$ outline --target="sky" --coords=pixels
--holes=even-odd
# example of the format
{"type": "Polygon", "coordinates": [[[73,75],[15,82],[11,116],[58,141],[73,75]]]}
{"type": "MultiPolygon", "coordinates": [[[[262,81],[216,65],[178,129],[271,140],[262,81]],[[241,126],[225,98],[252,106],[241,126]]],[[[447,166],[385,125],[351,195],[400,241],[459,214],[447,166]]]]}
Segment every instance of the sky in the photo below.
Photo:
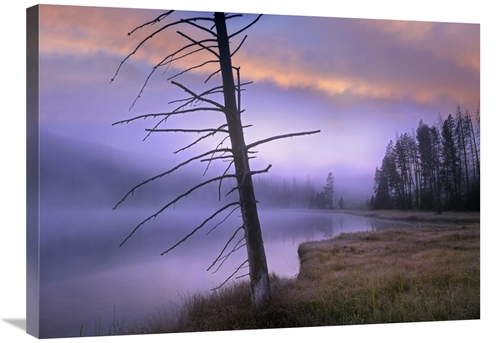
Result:
{"type": "MultiPolygon", "coordinates": [[[[268,137],[293,132],[321,130],[319,134],[272,142],[259,147],[258,158],[251,162],[253,169],[262,169],[272,163],[271,175],[326,178],[328,172],[333,172],[339,185],[354,178],[362,177],[368,190],[376,167],[380,164],[387,144],[399,133],[412,132],[421,120],[430,125],[436,123],[439,115],[446,116],[455,111],[457,105],[474,113],[480,100],[480,25],[471,23],[453,23],[265,14],[247,33],[248,38],[233,58],[233,65],[241,67],[242,81],[253,81],[242,94],[243,124],[253,126],[244,132],[247,143],[268,137]]],[[[175,158],[171,153],[197,137],[176,133],[156,133],[143,142],[146,128],[152,128],[156,122],[151,120],[112,127],[113,122],[148,113],[163,112],[172,107],[168,102],[185,96],[167,79],[180,71],[202,62],[207,55],[176,61],[167,68],[159,68],[147,84],[139,99],[135,100],[150,71],[167,55],[188,41],[175,32],[179,29],[195,38],[198,33],[190,27],[169,29],[150,40],[123,64],[117,76],[110,82],[122,60],[146,37],[165,23],[181,17],[210,16],[209,12],[176,12],[161,22],[127,34],[136,27],[155,18],[164,11],[93,7],[55,6],[43,5],[40,12],[40,130],[118,149],[131,156],[135,154],[151,157],[152,161],[174,163],[175,158]]],[[[225,122],[221,114],[197,113],[170,121],[162,128],[190,128],[217,127],[225,122]]],[[[203,89],[203,81],[215,70],[213,64],[174,79],[191,89],[203,89]]],[[[214,148],[220,139],[209,141],[180,154],[179,161],[205,150],[214,148]]],[[[239,29],[257,17],[254,13],[229,21],[229,30],[239,29]]],[[[242,38],[235,38],[232,47],[236,48],[242,38]]],[[[215,85],[221,78],[214,77],[215,85]]]]}
{"type": "MultiPolygon", "coordinates": [[[[498,306],[492,285],[495,281],[496,270],[492,262],[496,257],[491,253],[497,248],[493,243],[498,241],[498,231],[493,216],[496,210],[493,194],[499,190],[493,179],[498,135],[494,132],[496,125],[497,80],[500,76],[497,63],[500,58],[497,40],[499,25],[492,2],[488,0],[478,0],[473,3],[444,0],[423,0],[418,2],[404,2],[384,0],[375,2],[363,0],[327,5],[321,0],[309,0],[305,8],[303,3],[291,2],[284,7],[278,3],[256,0],[249,3],[223,0],[205,1],[186,0],[181,3],[182,9],[195,10],[218,10],[251,13],[265,13],[358,18],[398,19],[437,22],[481,23],[481,56],[482,160],[483,185],[482,198],[489,201],[483,201],[481,212],[482,238],[482,298],[489,300],[482,303],[482,321],[437,323],[439,324],[397,325],[388,330],[382,325],[360,327],[324,328],[328,333],[349,339],[361,337],[376,341],[383,336],[384,342],[399,341],[402,334],[411,342],[419,342],[423,339],[447,338],[461,343],[477,339],[479,334],[487,334],[496,324],[496,310],[498,306]]],[[[0,11],[2,30],[2,64],[4,85],[2,99],[4,112],[0,146],[4,164],[1,170],[5,193],[0,201],[4,227],[1,241],[2,269],[12,282],[3,283],[0,313],[0,335],[20,341],[31,339],[18,326],[23,324],[10,325],[10,322],[22,323],[25,316],[25,238],[25,131],[25,9],[37,3],[29,1],[16,1],[3,6],[4,10],[0,11]]],[[[127,90],[124,73],[113,85],[108,84],[119,60],[129,51],[124,51],[110,60],[91,58],[94,62],[94,69],[87,66],[84,73],[76,74],[76,63],[85,61],[74,56],[73,64],[66,69],[74,72],[65,76],[67,80],[79,78],[91,84],[96,77],[102,83],[85,99],[75,99],[70,113],[82,107],[96,109],[108,107],[107,101],[118,99],[124,103],[110,118],[100,118],[104,124],[100,137],[110,145],[118,140],[119,134],[108,127],[114,118],[123,118],[129,115],[128,108],[138,89],[134,88],[127,90]],[[105,97],[99,92],[113,87],[120,89],[113,99],[107,92],[105,97]],[[102,70],[101,80],[95,71],[102,70]]],[[[414,119],[409,118],[408,126],[396,125],[387,130],[387,137],[379,130],[367,130],[383,136],[379,139],[381,146],[374,142],[373,160],[378,164],[388,139],[394,139],[396,129],[400,132],[416,127],[420,116],[431,124],[438,112],[447,113],[452,112],[456,104],[453,100],[439,108],[433,106],[425,118],[414,101],[407,103],[417,114],[414,119]]],[[[152,0],[122,1],[108,0],[105,4],[111,6],[160,8],[176,2],[152,0]]],[[[310,330],[279,331],[280,337],[310,338],[310,330]]],[[[79,117],[80,138],[85,139],[92,122],[89,117],[79,117]]],[[[252,92],[266,95],[269,88],[257,87],[257,77],[253,74],[254,82],[252,92]]],[[[268,337],[272,332],[246,332],[245,337],[268,337]]],[[[68,0],[50,2],[65,5],[81,5],[83,1],[68,0]]],[[[249,39],[257,35],[258,27],[265,25],[265,17],[252,29],[249,39]]],[[[295,90],[288,99],[295,100],[297,94],[303,96],[307,92],[303,88],[295,90]]],[[[365,61],[348,70],[369,66],[368,60],[375,56],[365,56],[365,61]]],[[[308,104],[299,102],[303,105],[291,109],[313,112],[308,104]]],[[[341,33],[331,34],[320,44],[326,50],[325,44],[341,33]]],[[[88,0],[85,5],[101,6],[104,2],[88,0]]],[[[315,93],[314,102],[319,103],[325,99],[320,93],[315,93]]],[[[140,338],[146,341],[158,341],[162,337],[152,336],[140,338]]],[[[343,52],[339,41],[331,48],[339,53],[343,52]]],[[[438,48],[445,44],[457,43],[456,39],[439,42],[438,48]]],[[[388,113],[368,107],[365,113],[388,113]]],[[[354,96],[351,101],[335,102],[346,107],[355,101],[354,96]]],[[[148,66],[136,76],[143,77],[149,71],[148,66]]],[[[465,107],[465,96],[457,96],[458,101],[465,107]]],[[[313,136],[300,138],[300,142],[312,141],[313,136]]],[[[66,89],[69,95],[71,89],[59,83],[60,91],[66,89]]],[[[307,121],[307,128],[316,128],[316,123],[307,121]]],[[[387,99],[378,102],[379,106],[392,103],[387,99]]],[[[347,145],[343,142],[336,151],[344,151],[347,145]]],[[[110,19],[109,32],[117,22],[110,19]]],[[[344,112],[344,117],[353,116],[355,112],[344,112]]],[[[251,78],[250,70],[244,69],[245,76],[251,78]]],[[[434,72],[445,70],[435,64],[434,72]]],[[[268,79],[266,87],[277,86],[268,79]]],[[[278,49],[274,49],[263,54],[279,53],[278,49]]],[[[61,74],[51,75],[55,83],[61,74]]],[[[62,61],[64,44],[58,54],[62,61]]],[[[87,49],[87,53],[97,50],[95,46],[87,49]]],[[[61,124],[57,132],[62,133],[65,127],[61,124]]],[[[475,107],[476,100],[472,98],[470,107],[475,107]]],[[[301,130],[306,128],[302,125],[291,128],[301,130]]],[[[278,169],[278,163],[273,161],[273,169],[278,169]]],[[[378,41],[369,39],[367,46],[378,41]]],[[[133,134],[138,130],[131,128],[128,133],[133,134]]],[[[109,57],[101,50],[100,57],[109,57]]],[[[429,57],[431,52],[419,51],[429,57]]],[[[59,107],[63,108],[69,104],[59,103],[59,107]]],[[[140,110],[138,104],[134,110],[137,114],[140,110]]],[[[424,44],[419,48],[426,46],[429,50],[432,45],[424,44]]],[[[246,102],[247,114],[251,105],[246,102]]],[[[367,99],[366,95],[362,97],[358,94],[358,99],[367,99]]],[[[280,88],[283,93],[291,88],[280,88]]],[[[414,70],[414,75],[424,76],[414,70]]],[[[405,36],[399,36],[401,44],[405,36]]],[[[465,49],[459,49],[458,54],[463,53],[465,49]]],[[[137,140],[143,139],[140,132],[137,140]]],[[[373,73],[372,80],[378,80],[373,73]]],[[[105,32],[100,34],[103,41],[105,32]]],[[[183,338],[174,336],[172,340],[183,338]]],[[[321,75],[327,73],[323,68],[321,75]]],[[[366,122],[367,126],[376,124],[366,122]]],[[[96,26],[103,23],[91,23],[96,26]]],[[[458,42],[464,43],[461,37],[458,42]]],[[[401,89],[393,85],[393,89],[401,89]]],[[[240,56],[245,52],[241,49],[240,56]]]]}

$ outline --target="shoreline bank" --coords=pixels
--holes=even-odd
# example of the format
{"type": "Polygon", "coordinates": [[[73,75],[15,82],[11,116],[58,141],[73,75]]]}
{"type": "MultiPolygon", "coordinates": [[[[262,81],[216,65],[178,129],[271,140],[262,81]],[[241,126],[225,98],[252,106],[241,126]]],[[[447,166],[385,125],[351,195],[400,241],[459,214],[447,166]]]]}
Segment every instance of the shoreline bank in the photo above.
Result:
{"type": "Polygon", "coordinates": [[[435,212],[429,211],[403,210],[374,210],[352,209],[334,209],[327,212],[338,213],[342,213],[359,216],[366,217],[388,220],[407,221],[411,222],[418,221],[433,223],[448,223],[452,224],[471,223],[480,223],[480,212],[443,212],[439,214],[435,212]]]}

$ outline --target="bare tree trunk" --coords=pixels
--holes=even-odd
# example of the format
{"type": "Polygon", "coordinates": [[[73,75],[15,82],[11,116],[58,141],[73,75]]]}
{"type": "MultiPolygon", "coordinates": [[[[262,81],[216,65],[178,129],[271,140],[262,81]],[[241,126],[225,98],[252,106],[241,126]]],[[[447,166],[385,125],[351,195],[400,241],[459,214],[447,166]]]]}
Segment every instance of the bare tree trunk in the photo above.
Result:
{"type": "MultiPolygon", "coordinates": [[[[153,73],[159,68],[179,59],[201,52],[215,55],[217,60],[209,60],[190,67],[170,77],[171,83],[188,93],[189,97],[170,102],[176,104],[173,110],[162,113],[149,113],[113,123],[113,125],[124,124],[141,119],[162,117],[152,129],[147,129],[146,139],[151,133],[164,132],[205,133],[192,143],[174,152],[175,154],[194,146],[202,140],[219,133],[230,136],[231,148],[218,147],[227,139],[226,135],[216,149],[208,151],[188,159],[169,170],[148,179],[136,185],[123,197],[113,209],[115,209],[139,188],[174,171],[195,161],[208,162],[207,169],[212,161],[231,158],[229,166],[221,175],[199,183],[174,199],[138,224],[122,242],[121,246],[141,227],[149,221],[154,219],[168,208],[175,205],[179,200],[198,189],[214,182],[219,182],[219,202],[221,199],[220,182],[225,179],[236,179],[238,185],[228,193],[238,190],[239,201],[225,205],[208,217],[198,226],[160,255],[164,255],[184,242],[198,231],[209,221],[221,213],[233,207],[226,219],[239,207],[242,215],[242,225],[237,228],[219,255],[207,270],[218,264],[218,269],[230,255],[240,247],[240,243],[244,240],[247,250],[247,258],[218,288],[222,286],[243,268],[248,266],[253,306],[258,307],[265,303],[271,296],[267,264],[254,191],[252,175],[269,172],[270,164],[266,169],[255,171],[250,170],[248,155],[250,148],[276,140],[319,133],[320,130],[289,133],[266,138],[249,144],[245,144],[241,116],[242,111],[240,102],[241,88],[239,69],[232,66],[232,55],[238,51],[246,37],[242,39],[238,47],[231,53],[229,41],[249,28],[257,22],[261,15],[245,27],[229,35],[227,31],[226,20],[242,16],[238,15],[227,16],[223,13],[216,12],[213,17],[193,17],[171,21],[145,38],[122,60],[111,81],[117,76],[124,62],[130,58],[147,41],[168,28],[187,25],[193,26],[215,38],[196,40],[179,31],[176,32],[190,42],[168,55],[155,66],[148,76],[133,104],[138,100],[153,73]],[[214,128],[195,129],[183,128],[159,128],[170,116],[201,111],[223,112],[227,123],[214,128]],[[190,71],[209,65],[216,65],[220,68],[212,73],[205,82],[219,72],[222,76],[222,85],[199,93],[193,91],[172,79],[190,71]],[[228,245],[243,228],[244,235],[232,251],[222,257],[228,245]],[[224,104],[209,98],[213,95],[220,93],[222,87],[224,104]],[[236,173],[228,175],[228,170],[233,163],[236,173]],[[233,74],[235,69],[237,73],[236,85],[233,74]],[[207,106],[196,106],[199,101],[207,106]],[[207,27],[195,22],[203,22],[207,27]]],[[[144,27],[158,22],[170,15],[174,11],[169,11],[160,15],[156,19],[136,27],[130,34],[144,27]]]]}
{"type": "Polygon", "coordinates": [[[457,125],[458,137],[457,137],[459,141],[458,144],[458,148],[461,148],[463,153],[463,165],[465,170],[466,188],[466,193],[468,197],[470,193],[469,176],[468,168],[467,153],[465,137],[464,126],[465,119],[460,110],[458,107],[457,112],[457,125]]]}
{"type": "MultiPolygon", "coordinates": [[[[476,155],[475,162],[477,170],[478,178],[480,174],[480,162],[479,155],[476,142],[476,135],[474,126],[471,119],[470,118],[470,123],[471,127],[472,137],[474,145],[475,157],[476,155]]],[[[479,114],[479,107],[476,111],[476,118],[478,118],[479,114]]],[[[478,129],[479,127],[479,120],[478,122],[478,129]]]]}
{"type": "Polygon", "coordinates": [[[234,160],[235,172],[237,179],[240,204],[247,249],[249,270],[252,294],[252,302],[254,306],[258,307],[270,298],[270,289],[267,264],[253,186],[248,160],[247,147],[244,140],[243,129],[239,109],[237,105],[235,84],[233,74],[233,70],[225,17],[224,13],[216,12],[214,16],[220,57],[220,65],[223,83],[225,114],[231,141],[234,160]]]}

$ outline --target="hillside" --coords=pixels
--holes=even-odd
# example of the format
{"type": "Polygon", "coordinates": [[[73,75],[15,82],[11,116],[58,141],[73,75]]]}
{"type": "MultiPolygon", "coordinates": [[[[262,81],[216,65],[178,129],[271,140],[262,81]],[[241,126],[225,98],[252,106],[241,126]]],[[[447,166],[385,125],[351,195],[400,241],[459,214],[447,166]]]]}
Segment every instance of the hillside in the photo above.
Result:
{"type": "MultiPolygon", "coordinates": [[[[164,171],[156,166],[151,166],[139,156],[132,156],[116,149],[86,142],[82,140],[71,139],[46,133],[40,133],[40,197],[42,205],[70,207],[106,207],[111,209],[132,187],[164,171]]],[[[173,174],[166,178],[157,180],[139,189],[122,206],[138,205],[145,206],[163,201],[168,197],[186,189],[191,182],[191,174],[185,172],[178,175],[173,174]]]]}

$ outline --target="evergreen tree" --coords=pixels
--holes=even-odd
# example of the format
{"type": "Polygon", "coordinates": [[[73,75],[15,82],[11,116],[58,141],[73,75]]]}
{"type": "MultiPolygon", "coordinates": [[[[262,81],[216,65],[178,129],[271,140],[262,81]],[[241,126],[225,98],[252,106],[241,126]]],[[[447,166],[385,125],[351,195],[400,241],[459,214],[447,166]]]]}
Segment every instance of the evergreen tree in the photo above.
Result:
{"type": "Polygon", "coordinates": [[[444,189],[446,193],[446,207],[450,209],[462,210],[461,197],[460,190],[461,186],[460,171],[460,161],[455,142],[455,136],[454,134],[456,126],[455,120],[453,118],[450,114],[444,122],[443,124],[441,133],[443,141],[443,162],[441,171],[441,175],[443,182],[444,189]]]}
{"type": "Polygon", "coordinates": [[[340,209],[343,209],[344,207],[344,200],[342,196],[341,197],[338,202],[338,205],[340,209]]]}
{"type": "Polygon", "coordinates": [[[476,112],[476,120],[472,119],[468,109],[464,113],[458,105],[454,117],[450,114],[444,121],[438,116],[438,125],[430,127],[421,120],[416,131],[411,134],[405,133],[397,136],[394,144],[392,140],[388,144],[380,168],[376,167],[374,179],[374,194],[367,204],[372,209],[392,208],[403,209],[415,208],[440,212],[444,209],[457,211],[472,210],[479,210],[480,204],[479,108],[476,112]]]}
{"type": "Polygon", "coordinates": [[[329,173],[326,180],[326,184],[324,188],[325,204],[327,209],[332,209],[333,207],[333,203],[334,183],[334,177],[331,171],[329,173]]]}

